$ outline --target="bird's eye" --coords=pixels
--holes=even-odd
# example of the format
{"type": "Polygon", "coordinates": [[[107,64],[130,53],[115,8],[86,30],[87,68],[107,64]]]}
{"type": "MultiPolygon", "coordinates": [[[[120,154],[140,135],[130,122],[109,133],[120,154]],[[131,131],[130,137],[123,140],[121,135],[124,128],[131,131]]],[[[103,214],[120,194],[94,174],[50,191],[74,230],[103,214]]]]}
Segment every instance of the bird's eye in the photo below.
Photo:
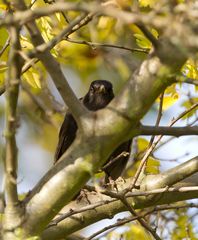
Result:
{"type": "Polygon", "coordinates": [[[91,93],[92,92],[94,92],[94,87],[92,85],[90,88],[91,93]]]}

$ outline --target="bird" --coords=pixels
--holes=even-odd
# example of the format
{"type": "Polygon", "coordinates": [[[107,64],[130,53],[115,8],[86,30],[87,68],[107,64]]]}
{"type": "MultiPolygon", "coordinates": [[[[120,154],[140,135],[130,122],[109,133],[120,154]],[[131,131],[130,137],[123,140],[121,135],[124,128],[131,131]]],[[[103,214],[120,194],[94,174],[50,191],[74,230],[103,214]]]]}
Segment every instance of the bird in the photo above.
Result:
{"type": "MultiPolygon", "coordinates": [[[[113,87],[110,81],[104,80],[96,80],[91,83],[89,89],[86,95],[79,99],[86,108],[91,111],[96,111],[100,109],[105,108],[111,101],[114,97],[113,87]]],[[[116,180],[119,176],[120,177],[125,168],[129,158],[131,147],[131,138],[117,147],[109,157],[101,169],[105,172],[105,183],[109,183],[111,179],[112,180],[116,180]]],[[[54,165],[58,162],[60,158],[73,142],[76,137],[76,135],[78,128],[77,124],[74,118],[69,110],[65,113],[65,117],[59,132],[59,138],[54,158],[54,165]]]]}

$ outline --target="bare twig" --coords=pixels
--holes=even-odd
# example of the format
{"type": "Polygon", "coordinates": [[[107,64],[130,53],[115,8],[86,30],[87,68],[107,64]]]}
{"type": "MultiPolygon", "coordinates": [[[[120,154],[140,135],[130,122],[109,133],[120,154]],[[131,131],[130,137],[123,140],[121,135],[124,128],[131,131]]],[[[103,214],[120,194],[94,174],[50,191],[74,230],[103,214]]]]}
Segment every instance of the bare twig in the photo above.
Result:
{"type": "Polygon", "coordinates": [[[2,55],[8,47],[10,44],[10,38],[9,36],[1,50],[0,51],[0,58],[2,55]]]}
{"type": "MultiPolygon", "coordinates": [[[[49,50],[45,50],[47,51],[38,54],[38,56],[44,65],[51,76],[60,94],[72,113],[79,125],[80,127],[81,125],[81,117],[87,112],[85,108],[78,100],[68,83],[60,67],[60,66],[51,54],[49,50]]],[[[36,47],[44,43],[44,41],[35,23],[29,23],[28,22],[27,27],[30,33],[31,38],[34,45],[36,47]]],[[[22,6],[22,9],[26,7],[22,6]]]]}
{"type": "Polygon", "coordinates": [[[186,83],[193,84],[193,85],[198,86],[198,80],[197,79],[187,78],[183,81],[186,83]]]}
{"type": "Polygon", "coordinates": [[[117,227],[122,226],[127,223],[137,220],[141,218],[145,218],[146,216],[151,214],[155,212],[162,211],[164,211],[174,209],[192,208],[198,208],[198,205],[196,204],[191,203],[189,204],[184,204],[180,205],[176,204],[170,205],[158,206],[150,210],[139,213],[138,216],[131,216],[127,218],[120,219],[115,223],[107,226],[96,232],[87,238],[86,239],[86,240],[90,240],[99,235],[107,231],[117,227]]]}
{"type": "MultiPolygon", "coordinates": [[[[159,126],[159,125],[162,115],[163,102],[164,96],[164,92],[160,95],[159,99],[160,97],[160,100],[158,114],[156,121],[155,127],[156,125],[156,127],[159,126]]],[[[155,136],[153,135],[150,140],[149,146],[151,146],[154,140],[155,136]]]]}
{"type": "Polygon", "coordinates": [[[196,86],[198,86],[198,79],[189,78],[189,77],[183,75],[179,75],[176,79],[179,83],[187,83],[192,84],[196,86]]]}
{"type": "Polygon", "coordinates": [[[78,17],[73,21],[62,31],[50,41],[46,43],[44,42],[41,44],[37,46],[35,46],[34,50],[33,50],[28,54],[31,58],[35,57],[38,53],[42,53],[53,48],[55,45],[68,36],[75,31],[89,22],[92,18],[91,16],[86,14],[82,14],[82,15],[78,17]]]}
{"type": "MultiPolygon", "coordinates": [[[[95,209],[100,206],[102,206],[105,204],[107,204],[118,200],[115,198],[111,198],[110,200],[106,200],[97,202],[92,204],[90,204],[84,207],[73,209],[69,209],[71,210],[67,212],[62,214],[53,220],[48,226],[49,227],[55,226],[56,225],[60,222],[67,218],[80,213],[95,209]]],[[[130,197],[147,196],[161,193],[170,192],[174,193],[179,192],[183,192],[198,191],[198,187],[194,186],[190,186],[192,187],[179,187],[181,188],[176,187],[164,188],[147,191],[142,192],[140,191],[133,192],[129,193],[127,193],[125,197],[128,198],[130,197]]],[[[112,196],[112,192],[107,190],[101,190],[100,193],[108,196],[112,196]]],[[[96,189],[94,187],[90,186],[86,186],[86,189],[92,191],[96,191],[96,189]]],[[[115,191],[114,194],[116,194],[115,191]]]]}
{"type": "MultiPolygon", "coordinates": [[[[155,148],[158,143],[159,143],[163,136],[164,135],[159,135],[161,136],[158,136],[157,140],[152,144],[145,154],[138,168],[134,177],[134,179],[129,188],[130,189],[125,189],[125,191],[123,192],[127,193],[127,191],[131,191],[134,187],[137,181],[148,158],[155,148]]],[[[197,103],[193,105],[188,109],[179,115],[177,118],[173,119],[169,125],[170,127],[172,126],[179,120],[184,116],[197,107],[198,107],[198,103],[197,103]]]]}
{"type": "Polygon", "coordinates": [[[117,45],[112,44],[102,43],[91,42],[83,40],[75,40],[67,37],[67,38],[64,39],[66,40],[73,43],[82,44],[92,47],[92,48],[99,47],[116,48],[129,51],[134,52],[139,52],[143,53],[148,54],[149,51],[145,49],[135,48],[131,48],[123,46],[117,45]]]}
{"type": "Polygon", "coordinates": [[[132,215],[133,216],[137,217],[137,219],[142,226],[157,240],[161,240],[161,239],[156,232],[145,220],[140,217],[139,217],[138,213],[134,210],[128,202],[126,198],[124,197],[123,197],[120,199],[122,202],[126,207],[132,215]]]}
{"type": "Polygon", "coordinates": [[[187,135],[198,135],[198,128],[197,126],[191,127],[162,127],[144,126],[140,126],[139,129],[140,133],[139,131],[138,135],[169,135],[177,137],[187,135]]]}

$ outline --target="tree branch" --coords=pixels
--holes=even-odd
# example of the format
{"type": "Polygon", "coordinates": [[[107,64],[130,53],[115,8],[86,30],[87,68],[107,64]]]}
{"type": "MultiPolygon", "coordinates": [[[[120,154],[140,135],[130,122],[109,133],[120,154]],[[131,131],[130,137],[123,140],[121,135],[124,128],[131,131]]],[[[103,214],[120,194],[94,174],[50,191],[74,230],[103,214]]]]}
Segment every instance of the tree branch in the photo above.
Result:
{"type": "MultiPolygon", "coordinates": [[[[79,127],[81,127],[81,119],[82,117],[87,111],[79,101],[73,92],[66,79],[61,69],[59,64],[54,58],[51,54],[49,50],[45,49],[47,50],[44,52],[39,52],[38,57],[44,65],[49,73],[54,83],[60,94],[78,123],[79,127]]],[[[30,34],[30,36],[34,46],[36,47],[45,43],[35,23],[36,22],[30,22],[26,24],[30,34]]],[[[26,10],[25,2],[21,1],[17,1],[19,10],[26,10]]]]}
{"type": "Polygon", "coordinates": [[[135,129],[142,116],[147,112],[155,99],[168,85],[172,83],[172,77],[164,81],[163,77],[167,76],[167,71],[162,71],[164,68],[157,57],[152,57],[143,63],[138,72],[131,78],[118,96],[109,104],[107,108],[101,110],[94,113],[93,116],[87,119],[87,123],[86,136],[79,132],[73,144],[63,155],[60,162],[55,165],[41,180],[31,193],[26,202],[26,206],[28,218],[23,227],[28,235],[34,232],[40,233],[43,229],[65,204],[69,202],[95,172],[102,166],[109,155],[121,142],[135,135],[136,131],[135,129]],[[46,193],[52,197],[46,199],[46,193]],[[44,204],[49,207],[43,208],[44,204]],[[148,98],[148,101],[143,101],[148,98]]]}
{"type": "Polygon", "coordinates": [[[140,218],[144,218],[149,215],[155,212],[162,211],[164,211],[172,209],[192,208],[198,208],[198,205],[196,204],[179,204],[181,205],[175,204],[177,205],[170,205],[160,206],[152,208],[149,210],[142,212],[137,216],[131,216],[127,218],[121,219],[120,219],[114,224],[112,224],[108,226],[103,228],[91,235],[88,239],[91,239],[102,233],[106,232],[106,231],[117,227],[122,226],[127,223],[137,220],[140,218]]]}
{"type": "Polygon", "coordinates": [[[164,127],[146,126],[141,125],[138,130],[139,130],[138,136],[139,135],[168,135],[178,137],[186,135],[198,135],[198,128],[197,126],[191,127],[164,127]]]}
{"type": "Polygon", "coordinates": [[[5,132],[6,144],[6,156],[5,163],[6,181],[6,185],[7,205],[15,206],[18,202],[17,189],[17,148],[15,136],[16,130],[18,123],[17,115],[16,110],[17,106],[19,89],[20,75],[21,71],[22,63],[21,59],[17,52],[20,50],[19,31],[18,27],[10,27],[10,41],[11,47],[9,55],[9,60],[8,64],[10,67],[8,70],[6,80],[6,128],[5,132]]]}
{"type": "MultiPolygon", "coordinates": [[[[29,198],[23,202],[26,208],[26,220],[22,226],[25,236],[40,234],[43,230],[60,210],[66,204],[73,198],[89,179],[104,163],[113,150],[122,142],[132,137],[136,134],[136,127],[141,119],[151,106],[155,100],[164,89],[175,81],[175,73],[183,64],[187,57],[180,48],[168,39],[165,38],[162,48],[158,49],[159,58],[153,54],[149,56],[147,60],[143,62],[139,70],[133,74],[133,75],[113,101],[104,109],[90,114],[86,119],[86,135],[82,131],[78,131],[75,141],[69,149],[63,154],[62,159],[55,167],[48,172],[35,188],[29,198]],[[171,60],[167,57],[167,62],[164,54],[168,49],[175,52],[171,60]],[[162,64],[161,59],[166,63],[162,64]],[[159,53],[162,49],[162,54],[159,53]],[[174,66],[171,65],[174,61],[174,66]]],[[[54,79],[57,87],[62,87],[65,79],[59,67],[48,51],[44,53],[39,53],[39,57],[54,79]]],[[[76,118],[83,114],[83,109],[66,83],[64,86],[64,91],[60,91],[74,116],[76,118]],[[64,95],[66,90],[66,97],[64,95]]],[[[34,23],[27,23],[34,45],[37,46],[43,44],[43,40],[40,35],[39,31],[34,23]]],[[[126,209],[121,202],[117,201],[118,205],[114,205],[115,209],[110,210],[112,214],[126,209]]],[[[101,217],[107,216],[109,206],[104,210],[104,205],[101,213],[93,220],[101,219],[101,217]]],[[[164,201],[172,200],[176,196],[170,196],[166,199],[162,196],[158,202],[160,204],[164,201]]],[[[144,206],[156,203],[149,198],[143,201],[144,206]]],[[[135,204],[135,207],[141,206],[141,197],[137,202],[132,198],[131,202],[135,204]]],[[[67,229],[71,233],[77,225],[69,226],[68,224],[67,229]]],[[[18,3],[23,5],[21,9],[25,9],[23,2],[18,0],[18,3]]],[[[179,196],[184,199],[190,196],[182,195],[179,196]]],[[[86,224],[91,223],[90,215],[86,224]]],[[[73,219],[73,223],[77,224],[77,221],[73,219]]],[[[177,31],[174,37],[174,40],[177,36],[177,31]]],[[[161,184],[165,184],[160,178],[161,184]]],[[[81,221],[81,227],[85,226],[81,221]]],[[[193,191],[191,197],[195,196],[193,191]]]]}
{"type": "MultiPolygon", "coordinates": [[[[158,186],[163,187],[171,186],[176,183],[181,181],[197,172],[198,172],[198,157],[196,157],[192,159],[183,163],[178,166],[171,169],[163,173],[157,175],[155,179],[150,179],[149,183],[150,184],[146,186],[146,189],[150,190],[148,189],[158,188],[158,186]]],[[[150,177],[148,176],[147,176],[148,178],[150,177]]]]}
{"type": "MultiPolygon", "coordinates": [[[[197,198],[198,193],[197,182],[185,181],[179,181],[185,178],[194,172],[198,172],[198,158],[194,158],[189,161],[163,173],[155,175],[147,175],[140,185],[140,190],[136,190],[134,189],[132,193],[127,193],[126,197],[127,197],[129,203],[136,209],[145,209],[146,207],[150,207],[159,205],[172,203],[189,199],[197,198]],[[177,178],[177,184],[172,187],[166,187],[174,184],[173,176],[177,178]],[[159,188],[163,186],[163,190],[159,188]],[[140,192],[146,190],[146,192],[140,192]]],[[[46,239],[50,240],[55,238],[57,239],[70,234],[100,220],[107,218],[112,218],[116,214],[127,209],[121,201],[113,199],[109,196],[105,196],[103,190],[99,194],[92,192],[86,194],[86,198],[76,202],[72,202],[61,211],[64,214],[68,213],[67,218],[58,223],[58,225],[47,228],[42,235],[42,240],[46,239]],[[71,214],[71,209],[77,209],[73,211],[75,215],[71,214]]],[[[129,186],[132,179],[127,179],[125,183],[121,182],[122,183],[117,182],[117,186],[120,192],[121,191],[129,186]]],[[[118,192],[114,192],[115,196],[118,192]]]]}
{"type": "Polygon", "coordinates": [[[17,110],[18,97],[19,93],[20,76],[23,62],[19,54],[18,53],[21,49],[19,37],[19,32],[20,30],[18,26],[12,26],[9,28],[10,38],[10,48],[8,62],[9,67],[7,72],[6,81],[6,127],[5,131],[6,145],[5,150],[6,154],[5,159],[5,175],[6,179],[5,186],[5,196],[6,203],[5,210],[3,218],[3,235],[4,239],[12,239],[13,235],[13,230],[20,225],[23,220],[21,218],[24,212],[19,203],[17,189],[17,158],[18,156],[16,138],[15,136],[17,127],[18,127],[17,110]]]}
{"type": "Polygon", "coordinates": [[[101,43],[91,42],[83,40],[75,40],[67,37],[67,38],[64,39],[67,41],[73,43],[81,44],[86,45],[93,48],[99,47],[102,48],[102,47],[109,48],[115,48],[125,50],[132,52],[138,52],[147,54],[150,52],[146,49],[138,48],[133,48],[117,45],[106,43],[101,43]]]}

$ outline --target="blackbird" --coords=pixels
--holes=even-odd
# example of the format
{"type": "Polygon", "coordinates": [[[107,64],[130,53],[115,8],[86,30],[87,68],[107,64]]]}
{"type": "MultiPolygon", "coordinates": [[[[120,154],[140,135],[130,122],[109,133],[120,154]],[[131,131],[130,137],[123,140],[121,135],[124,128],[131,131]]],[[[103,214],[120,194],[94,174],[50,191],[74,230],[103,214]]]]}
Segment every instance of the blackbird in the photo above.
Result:
{"type": "MultiPolygon", "coordinates": [[[[111,82],[104,80],[96,80],[91,83],[88,93],[82,98],[80,100],[88,110],[92,111],[96,111],[103,108],[107,106],[110,101],[114,98],[113,88],[111,82]]],[[[107,160],[105,164],[102,169],[106,173],[105,182],[108,183],[110,179],[115,180],[121,175],[126,166],[129,156],[131,144],[131,140],[128,140],[117,147],[107,160]]],[[[69,147],[75,139],[78,127],[76,122],[69,110],[66,114],[59,133],[59,139],[55,155],[55,164],[63,154],[69,147]]]]}

